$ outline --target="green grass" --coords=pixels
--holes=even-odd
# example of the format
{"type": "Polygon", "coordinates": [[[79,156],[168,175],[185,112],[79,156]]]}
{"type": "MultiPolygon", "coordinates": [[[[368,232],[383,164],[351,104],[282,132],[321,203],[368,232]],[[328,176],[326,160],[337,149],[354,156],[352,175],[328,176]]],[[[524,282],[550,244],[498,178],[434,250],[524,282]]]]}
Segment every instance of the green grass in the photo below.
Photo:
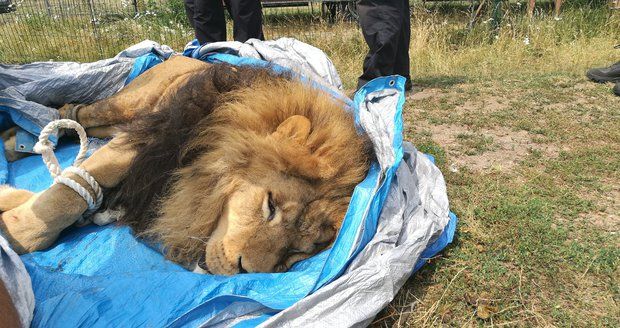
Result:
{"type": "MultiPolygon", "coordinates": [[[[620,40],[620,13],[568,3],[560,21],[553,20],[549,6],[542,6],[533,19],[526,18],[521,7],[514,2],[496,34],[485,16],[471,30],[467,30],[467,5],[432,5],[430,10],[416,6],[412,18],[411,57],[415,94],[409,95],[404,109],[405,137],[423,151],[434,155],[446,179],[452,209],[460,218],[455,242],[408,281],[395,299],[376,319],[373,325],[378,327],[457,326],[541,326],[620,327],[620,204],[620,98],[611,94],[611,85],[592,84],[583,76],[586,68],[611,64],[620,59],[620,50],[612,49],[620,40]]],[[[93,34],[80,34],[74,25],[33,16],[25,22],[9,23],[0,26],[0,34],[10,31],[30,40],[33,48],[23,53],[13,52],[14,47],[0,36],[0,61],[21,62],[50,59],[65,60],[92,60],[113,55],[132,43],[148,37],[180,49],[191,36],[191,31],[178,16],[107,17],[96,48],[93,34]]],[[[357,26],[346,22],[330,25],[314,12],[300,11],[295,15],[268,14],[265,27],[268,37],[293,36],[325,50],[335,63],[348,90],[354,88],[367,49],[357,26]]]]}
{"type": "Polygon", "coordinates": [[[484,152],[493,148],[493,138],[479,133],[476,134],[472,133],[461,133],[456,135],[456,137],[462,145],[465,154],[470,155],[478,155],[484,153],[484,152]]]}

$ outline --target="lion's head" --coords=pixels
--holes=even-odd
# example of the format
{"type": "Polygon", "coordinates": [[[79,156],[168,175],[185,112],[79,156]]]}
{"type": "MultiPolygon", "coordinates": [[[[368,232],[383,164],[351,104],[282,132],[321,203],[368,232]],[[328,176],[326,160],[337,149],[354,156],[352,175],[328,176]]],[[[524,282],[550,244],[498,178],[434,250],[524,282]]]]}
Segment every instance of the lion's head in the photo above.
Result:
{"type": "Polygon", "coordinates": [[[316,253],[332,243],[344,217],[353,189],[367,174],[371,154],[368,138],[356,131],[352,114],[343,110],[343,105],[325,93],[293,79],[260,73],[248,87],[240,87],[221,95],[211,113],[196,123],[190,138],[182,146],[179,163],[189,163],[175,169],[165,193],[160,199],[157,213],[143,233],[161,242],[171,260],[189,265],[201,261],[212,274],[232,274],[246,272],[278,272],[287,270],[291,265],[316,253]]]}

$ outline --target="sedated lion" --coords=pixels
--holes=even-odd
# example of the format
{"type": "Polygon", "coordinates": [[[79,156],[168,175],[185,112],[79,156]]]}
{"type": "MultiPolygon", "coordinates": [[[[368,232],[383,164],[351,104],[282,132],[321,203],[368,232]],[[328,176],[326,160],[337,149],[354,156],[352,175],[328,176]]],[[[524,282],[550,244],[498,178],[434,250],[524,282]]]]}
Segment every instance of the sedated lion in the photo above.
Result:
{"type": "MultiPolygon", "coordinates": [[[[332,97],[286,74],[273,72],[270,68],[237,67],[225,64],[210,64],[180,56],[175,56],[141,75],[116,95],[90,105],[64,105],[60,115],[78,121],[91,137],[115,137],[80,165],[104,187],[105,208],[123,210],[119,223],[131,226],[138,235],[162,244],[167,257],[188,267],[196,264],[214,274],[232,274],[248,272],[280,272],[325,248],[333,242],[346,212],[353,189],[367,175],[372,155],[369,139],[355,130],[353,117],[332,97]]],[[[0,227],[17,252],[25,253],[50,247],[61,231],[76,221],[87,208],[86,202],[71,189],[60,183],[38,194],[6,187],[0,190],[0,227]]],[[[89,187],[78,175],[67,174],[92,192],[89,187]]]]}

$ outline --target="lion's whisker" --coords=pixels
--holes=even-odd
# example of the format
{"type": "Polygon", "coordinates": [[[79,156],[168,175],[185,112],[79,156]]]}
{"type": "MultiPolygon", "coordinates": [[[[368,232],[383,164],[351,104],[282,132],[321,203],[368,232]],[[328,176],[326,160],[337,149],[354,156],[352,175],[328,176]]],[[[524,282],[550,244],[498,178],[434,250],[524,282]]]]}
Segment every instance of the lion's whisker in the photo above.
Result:
{"type": "Polygon", "coordinates": [[[188,236],[189,239],[194,239],[200,241],[206,245],[208,242],[209,238],[202,238],[194,236],[188,236]]]}

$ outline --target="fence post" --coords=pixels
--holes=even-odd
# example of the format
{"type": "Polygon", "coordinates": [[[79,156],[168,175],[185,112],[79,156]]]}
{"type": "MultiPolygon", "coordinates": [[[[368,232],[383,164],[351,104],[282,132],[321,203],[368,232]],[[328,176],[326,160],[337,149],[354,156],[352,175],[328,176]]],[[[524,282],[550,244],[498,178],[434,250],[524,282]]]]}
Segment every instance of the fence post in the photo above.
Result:
{"type": "Polygon", "coordinates": [[[529,0],[528,3],[527,9],[527,13],[529,18],[532,18],[534,13],[535,5],[536,0],[529,0]]]}
{"type": "Polygon", "coordinates": [[[104,55],[103,50],[101,46],[100,39],[97,27],[97,22],[95,10],[95,6],[93,2],[93,0],[86,0],[88,4],[91,18],[91,24],[93,29],[93,33],[94,39],[99,51],[100,57],[99,59],[103,59],[104,55]]]}
{"type": "Polygon", "coordinates": [[[492,26],[494,30],[494,34],[498,32],[500,28],[503,15],[502,0],[493,0],[493,5],[492,16],[493,20],[492,22],[492,26]]]}
{"type": "Polygon", "coordinates": [[[48,15],[49,16],[51,17],[52,16],[51,5],[49,1],[50,0],[45,0],[46,8],[48,15]]]}
{"type": "Polygon", "coordinates": [[[62,1],[59,1],[58,4],[58,6],[60,13],[61,18],[64,19],[68,16],[66,15],[64,5],[62,1]]]}

